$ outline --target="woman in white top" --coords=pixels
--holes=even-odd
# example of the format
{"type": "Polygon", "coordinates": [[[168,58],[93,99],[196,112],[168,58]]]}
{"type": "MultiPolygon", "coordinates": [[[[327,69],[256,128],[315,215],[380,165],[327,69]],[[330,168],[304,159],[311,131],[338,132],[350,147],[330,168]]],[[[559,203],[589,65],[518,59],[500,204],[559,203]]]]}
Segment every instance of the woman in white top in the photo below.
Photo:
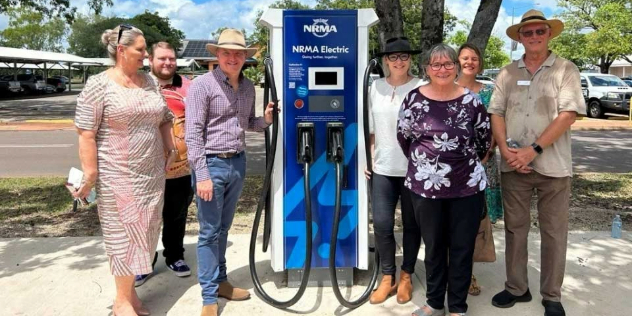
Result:
{"type": "Polygon", "coordinates": [[[410,198],[410,192],[404,186],[404,178],[407,171],[408,161],[398,144],[397,137],[397,121],[401,103],[408,93],[419,86],[420,80],[410,73],[412,55],[420,52],[411,49],[408,39],[404,37],[398,37],[387,40],[384,51],[378,54],[382,59],[382,67],[386,77],[373,81],[369,97],[370,105],[370,143],[373,161],[373,174],[366,172],[367,179],[373,177],[371,194],[375,243],[380,256],[383,278],[377,290],[370,296],[371,304],[380,304],[397,291],[397,302],[403,305],[412,298],[412,284],[411,279],[420,245],[421,235],[416,223],[410,198]],[[396,272],[395,257],[394,218],[396,206],[400,198],[403,227],[403,262],[401,268],[399,287],[395,279],[396,272]]]}

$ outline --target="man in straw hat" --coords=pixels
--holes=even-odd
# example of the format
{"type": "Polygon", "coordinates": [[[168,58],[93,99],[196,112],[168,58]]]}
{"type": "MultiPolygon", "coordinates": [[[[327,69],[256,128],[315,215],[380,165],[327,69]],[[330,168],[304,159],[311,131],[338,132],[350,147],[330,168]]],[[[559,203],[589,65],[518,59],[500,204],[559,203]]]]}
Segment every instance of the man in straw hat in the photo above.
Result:
{"type": "Polygon", "coordinates": [[[262,131],[272,122],[272,103],[268,104],[263,117],[255,117],[255,91],[253,83],[242,75],[241,71],[246,59],[255,55],[256,49],[247,47],[244,36],[239,30],[227,29],[220,34],[217,44],[208,44],[207,49],[217,57],[219,66],[214,70],[194,80],[188,94],[186,104],[186,129],[185,136],[192,173],[192,184],[197,195],[196,199],[200,229],[197,248],[198,264],[198,278],[202,289],[203,305],[202,316],[214,316],[218,314],[217,296],[232,300],[245,300],[251,296],[247,290],[233,287],[227,280],[225,255],[227,244],[227,235],[233,220],[236,205],[242,190],[245,173],[246,160],[245,151],[245,130],[262,131]]]}
{"type": "Polygon", "coordinates": [[[528,257],[527,241],[530,224],[530,203],[533,190],[537,189],[539,226],[541,233],[541,263],[540,291],[546,316],[566,315],[561,301],[561,287],[564,279],[567,241],[570,188],[572,172],[570,126],[574,123],[578,113],[584,114],[586,110],[581,88],[579,71],[573,63],[557,56],[548,49],[548,42],[563,31],[563,23],[555,19],[546,19],[541,11],[531,10],[523,15],[520,23],[510,26],[506,32],[509,37],[521,43],[525,49],[523,57],[502,69],[499,74],[488,111],[492,117],[492,130],[502,156],[501,173],[502,193],[505,212],[506,254],[506,279],[505,290],[492,297],[492,305],[502,308],[512,307],[516,302],[529,302],[532,298],[528,287],[527,268],[528,257]],[[520,148],[509,148],[508,138],[518,142],[520,148]]]}

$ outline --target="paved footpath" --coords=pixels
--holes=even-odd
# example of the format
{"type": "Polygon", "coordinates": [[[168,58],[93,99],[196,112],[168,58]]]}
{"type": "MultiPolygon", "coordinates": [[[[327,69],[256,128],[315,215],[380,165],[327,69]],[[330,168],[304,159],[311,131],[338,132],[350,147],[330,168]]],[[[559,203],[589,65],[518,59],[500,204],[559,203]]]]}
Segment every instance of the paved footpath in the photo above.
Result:
{"type": "MultiPolygon", "coordinates": [[[[115,284],[110,274],[101,238],[97,237],[73,238],[0,239],[0,308],[0,315],[110,315],[115,284]]],[[[632,235],[624,231],[624,239],[612,239],[607,232],[570,232],[566,276],[563,290],[563,301],[568,316],[604,316],[617,315],[629,309],[632,296],[632,235]]],[[[422,249],[416,267],[413,301],[402,306],[392,297],[383,304],[375,305],[366,304],[351,312],[339,306],[330,288],[309,288],[297,305],[287,310],[278,310],[267,305],[254,295],[248,269],[248,247],[249,235],[229,235],[229,247],[227,253],[229,280],[236,285],[248,288],[254,297],[245,302],[230,302],[220,299],[221,315],[290,315],[294,314],[327,315],[407,315],[424,302],[425,288],[425,276],[422,249]]],[[[529,263],[530,288],[535,298],[529,303],[520,303],[510,309],[499,309],[490,305],[491,297],[503,288],[504,276],[504,234],[497,230],[495,237],[498,259],[495,263],[475,264],[474,271],[482,288],[482,295],[468,298],[469,308],[468,315],[502,315],[521,316],[544,315],[538,292],[540,263],[539,256],[540,244],[538,233],[531,233],[529,247],[530,252],[529,263]]],[[[167,270],[161,257],[156,266],[156,274],[138,289],[139,295],[154,315],[199,315],[201,307],[200,289],[194,274],[187,278],[178,278],[167,270]]],[[[268,291],[279,299],[288,299],[297,290],[286,288],[282,273],[275,274],[271,271],[267,254],[259,254],[257,268],[268,291]]],[[[195,265],[195,236],[187,236],[185,240],[186,256],[189,263],[195,265]]],[[[341,291],[345,295],[355,297],[364,289],[361,285],[341,291]]],[[[365,272],[358,277],[362,286],[366,284],[370,276],[365,272]]],[[[401,234],[396,237],[401,246],[401,234]]]]}

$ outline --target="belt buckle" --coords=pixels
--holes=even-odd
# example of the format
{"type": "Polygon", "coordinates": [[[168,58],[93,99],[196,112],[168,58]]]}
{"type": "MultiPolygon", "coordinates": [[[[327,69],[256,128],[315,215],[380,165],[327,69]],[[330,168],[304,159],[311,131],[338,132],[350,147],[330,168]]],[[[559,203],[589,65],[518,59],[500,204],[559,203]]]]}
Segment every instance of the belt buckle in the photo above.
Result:
{"type": "Polygon", "coordinates": [[[236,154],[231,152],[227,152],[225,153],[221,153],[217,155],[217,156],[221,158],[226,159],[233,157],[236,154]]]}

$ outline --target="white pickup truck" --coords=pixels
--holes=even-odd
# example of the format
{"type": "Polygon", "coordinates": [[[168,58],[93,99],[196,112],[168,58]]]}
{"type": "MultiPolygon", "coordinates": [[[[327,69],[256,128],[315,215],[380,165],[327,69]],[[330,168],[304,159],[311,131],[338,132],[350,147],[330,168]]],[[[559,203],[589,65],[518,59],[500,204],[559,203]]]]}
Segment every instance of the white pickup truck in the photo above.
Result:
{"type": "Polygon", "coordinates": [[[587,105],[587,115],[592,118],[598,118],[603,117],[606,112],[628,114],[630,110],[630,103],[632,95],[632,88],[627,86],[623,81],[614,75],[595,73],[580,73],[583,94],[587,105]]]}

